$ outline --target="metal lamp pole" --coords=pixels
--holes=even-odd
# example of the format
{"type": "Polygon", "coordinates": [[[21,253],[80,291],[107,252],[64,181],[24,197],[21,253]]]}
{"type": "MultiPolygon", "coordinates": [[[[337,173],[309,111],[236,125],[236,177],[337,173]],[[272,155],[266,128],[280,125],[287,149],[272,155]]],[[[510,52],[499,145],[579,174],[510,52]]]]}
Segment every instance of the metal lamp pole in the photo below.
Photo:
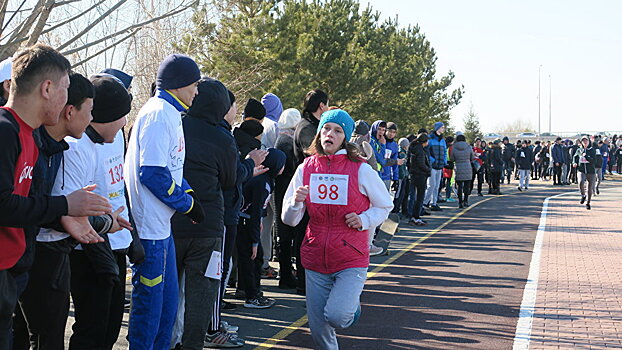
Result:
{"type": "Polygon", "coordinates": [[[540,136],[541,132],[541,102],[540,104],[541,98],[541,71],[542,65],[540,65],[538,69],[538,133],[540,136]]]}
{"type": "Polygon", "coordinates": [[[553,95],[553,90],[551,90],[551,76],[549,73],[549,134],[552,133],[551,128],[551,100],[554,98],[550,97],[553,95]]]}

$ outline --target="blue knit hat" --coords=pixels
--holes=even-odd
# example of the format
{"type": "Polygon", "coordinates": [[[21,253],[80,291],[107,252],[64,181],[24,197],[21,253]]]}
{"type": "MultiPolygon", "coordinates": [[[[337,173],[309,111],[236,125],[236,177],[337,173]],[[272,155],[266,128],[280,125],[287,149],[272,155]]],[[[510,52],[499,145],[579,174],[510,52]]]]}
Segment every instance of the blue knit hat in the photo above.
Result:
{"type": "Polygon", "coordinates": [[[107,68],[103,70],[99,73],[103,73],[108,74],[115,77],[120,80],[126,89],[129,89],[133,80],[133,76],[130,75],[120,70],[119,70],[112,68],[107,68]]]}
{"type": "Polygon", "coordinates": [[[337,124],[342,127],[345,134],[345,139],[346,141],[350,140],[352,134],[354,129],[355,123],[351,117],[346,111],[339,109],[334,109],[323,113],[320,120],[317,130],[318,134],[326,123],[333,123],[337,124]]]}
{"type": "Polygon", "coordinates": [[[440,122],[436,122],[433,127],[433,129],[435,132],[440,129],[440,128],[444,126],[444,123],[440,122]]]}
{"type": "Polygon", "coordinates": [[[197,82],[201,79],[201,76],[199,68],[195,61],[190,57],[180,54],[172,54],[165,58],[160,65],[157,73],[156,86],[161,89],[175,89],[185,87],[197,82]]]}

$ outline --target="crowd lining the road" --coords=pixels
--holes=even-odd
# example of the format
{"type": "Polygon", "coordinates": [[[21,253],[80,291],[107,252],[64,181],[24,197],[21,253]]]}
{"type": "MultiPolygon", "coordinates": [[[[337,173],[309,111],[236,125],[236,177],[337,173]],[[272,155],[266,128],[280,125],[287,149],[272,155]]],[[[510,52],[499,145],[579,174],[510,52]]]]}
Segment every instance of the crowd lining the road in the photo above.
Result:
{"type": "Polygon", "coordinates": [[[447,136],[442,121],[397,140],[398,125],[387,121],[354,121],[346,111],[330,106],[328,94],[317,88],[305,94],[302,113],[294,108],[284,109],[278,96],[271,93],[245,103],[241,123],[233,125],[238,112],[235,95],[220,81],[202,76],[196,63],[189,57],[177,54],[168,56],[159,67],[151,98],[144,104],[130,130],[124,131],[132,102],[130,74],[108,68],[87,78],[70,70],[70,62],[54,49],[40,44],[24,49],[0,64],[2,87],[0,118],[0,350],[65,349],[65,329],[72,300],[75,318],[68,349],[112,349],[118,338],[125,308],[130,307],[128,338],[130,349],[189,349],[242,347],[245,343],[238,335],[238,327],[221,320],[222,309],[234,309],[237,304],[225,301],[227,287],[234,287],[245,308],[266,309],[278,302],[262,294],[261,278],[279,278],[279,287],[305,296],[311,333],[317,349],[339,349],[335,330],[353,326],[361,314],[360,301],[370,257],[384,251],[373,243],[375,234],[392,211],[416,226],[427,225],[423,217],[442,210],[438,203],[457,202],[459,208],[468,207],[471,193],[481,196],[485,182],[491,195],[500,195],[504,181],[519,180],[518,191],[529,190],[529,179],[553,179],[554,185],[579,184],[588,209],[605,173],[622,170],[622,140],[593,137],[574,141],[557,139],[554,145],[526,140],[511,144],[507,138],[487,143],[479,138],[470,145],[462,132],[447,136]],[[126,267],[132,267],[132,302],[125,300],[126,267]],[[279,264],[278,271],[268,264],[275,257],[279,264]]]}

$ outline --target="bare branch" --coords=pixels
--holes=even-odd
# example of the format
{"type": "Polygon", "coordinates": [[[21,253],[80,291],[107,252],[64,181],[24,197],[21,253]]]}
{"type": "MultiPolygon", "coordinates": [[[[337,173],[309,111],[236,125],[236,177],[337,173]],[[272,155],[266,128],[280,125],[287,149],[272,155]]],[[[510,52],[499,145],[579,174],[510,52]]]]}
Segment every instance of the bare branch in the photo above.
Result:
{"type": "Polygon", "coordinates": [[[136,28],[138,29],[135,29],[129,34],[121,39],[110,45],[109,45],[93,54],[76,63],[72,65],[72,68],[79,66],[85,63],[93,58],[114,47],[118,45],[128,39],[134,36],[141,28],[136,28]]]}
{"type": "MultiPolygon", "coordinates": [[[[9,0],[2,0],[0,3],[0,25],[1,27],[4,22],[4,20],[6,13],[9,0]]],[[[2,34],[3,28],[0,28],[0,35],[2,34]]]]}
{"type": "Polygon", "coordinates": [[[158,21],[165,18],[173,16],[182,12],[193,6],[197,2],[195,1],[191,3],[176,10],[168,12],[164,14],[139,23],[134,24],[116,32],[106,36],[99,39],[85,44],[79,47],[75,48],[62,52],[63,55],[69,55],[88,48],[127,32],[127,31],[142,27],[150,23],[158,21]]]}
{"type": "MultiPolygon", "coordinates": [[[[26,2],[26,0],[23,0],[22,2],[17,9],[12,15],[7,22],[7,23],[2,26],[2,33],[8,27],[10,23],[19,12],[26,2]]],[[[5,0],[5,4],[4,9],[5,7],[5,10],[8,5],[8,0],[5,0]]],[[[4,14],[3,15],[4,17],[4,14]]]]}
{"type": "Polygon", "coordinates": [[[55,6],[55,0],[48,0],[44,6],[42,10],[36,25],[35,26],[30,35],[27,45],[28,46],[35,44],[38,40],[45,25],[49,17],[52,10],[55,6]]]}
{"type": "Polygon", "coordinates": [[[35,21],[40,15],[44,5],[44,0],[39,0],[27,20],[21,23],[22,24],[16,28],[20,28],[13,33],[8,40],[6,45],[0,49],[0,59],[4,59],[12,54],[18,49],[18,44],[14,43],[15,38],[26,36],[26,34],[30,29],[35,21]]]}
{"type": "Polygon", "coordinates": [[[62,50],[76,41],[86,34],[89,31],[94,28],[96,24],[97,24],[103,20],[116,10],[124,3],[128,0],[119,0],[115,5],[110,8],[105,12],[98,18],[93,22],[89,24],[86,28],[64,43],[57,48],[58,50],[62,50]]]}
{"type": "MultiPolygon", "coordinates": [[[[70,18],[55,25],[43,31],[42,34],[46,34],[56,29],[76,20],[89,12],[100,5],[106,1],[104,0],[100,0],[100,1],[96,3],[89,8],[84,11],[81,12],[75,16],[70,18]]],[[[56,7],[58,7],[60,3],[59,4],[58,2],[56,7]]],[[[71,2],[69,1],[65,1],[65,3],[71,2]]],[[[76,0],[79,1],[81,0],[76,0]]]]}
{"type": "Polygon", "coordinates": [[[65,1],[60,1],[56,3],[55,3],[54,7],[58,7],[72,3],[82,1],[80,0],[67,0],[65,1]]]}

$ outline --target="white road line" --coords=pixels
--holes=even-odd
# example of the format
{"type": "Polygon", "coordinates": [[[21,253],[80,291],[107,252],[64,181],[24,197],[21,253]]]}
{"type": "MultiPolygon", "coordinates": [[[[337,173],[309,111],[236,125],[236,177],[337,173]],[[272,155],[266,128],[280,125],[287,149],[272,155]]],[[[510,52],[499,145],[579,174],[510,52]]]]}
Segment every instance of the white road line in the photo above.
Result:
{"type": "Polygon", "coordinates": [[[516,330],[513,346],[513,350],[525,350],[529,348],[530,337],[532,328],[533,318],[537,293],[540,265],[541,251],[544,235],[546,231],[546,220],[549,200],[558,197],[569,194],[573,194],[576,192],[568,192],[549,197],[544,200],[537,234],[534,244],[528,278],[525,287],[518,320],[516,330]]]}

